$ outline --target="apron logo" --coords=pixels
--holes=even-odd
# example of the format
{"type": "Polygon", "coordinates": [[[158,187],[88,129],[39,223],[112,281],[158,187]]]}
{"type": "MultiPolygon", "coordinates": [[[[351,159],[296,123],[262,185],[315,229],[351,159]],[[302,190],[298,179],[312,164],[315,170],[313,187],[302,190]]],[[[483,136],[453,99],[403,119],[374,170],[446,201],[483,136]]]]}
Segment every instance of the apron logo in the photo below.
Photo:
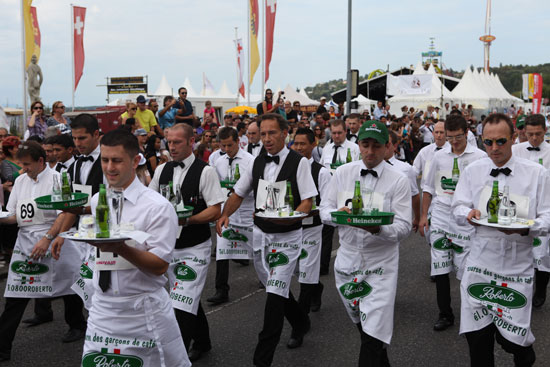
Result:
{"type": "Polygon", "coordinates": [[[437,250],[444,251],[452,250],[458,253],[462,253],[464,251],[463,247],[453,244],[451,239],[448,239],[447,237],[443,237],[436,240],[433,244],[433,248],[437,250]]]}
{"type": "Polygon", "coordinates": [[[521,293],[513,289],[507,287],[507,283],[504,283],[500,286],[495,284],[483,283],[474,283],[467,288],[468,292],[470,296],[478,300],[499,305],[510,309],[521,308],[525,306],[527,302],[526,297],[521,293]]]}
{"type": "Polygon", "coordinates": [[[272,268],[288,264],[289,262],[288,256],[283,253],[279,252],[280,253],[273,252],[275,253],[270,253],[266,255],[266,260],[270,268],[272,268]]]}
{"type": "Polygon", "coordinates": [[[181,265],[177,265],[174,269],[174,273],[177,279],[184,281],[192,281],[196,279],[197,278],[197,274],[190,266],[183,264],[184,265],[180,264],[181,265]]]}
{"type": "Polygon", "coordinates": [[[301,254],[300,252],[299,260],[300,260],[304,259],[308,257],[308,253],[305,249],[301,249],[301,254]]]}
{"type": "Polygon", "coordinates": [[[80,276],[85,279],[92,279],[93,277],[93,272],[86,264],[82,264],[80,270],[80,276]]]}
{"type": "Polygon", "coordinates": [[[533,247],[537,247],[541,245],[542,243],[543,242],[539,239],[541,238],[535,237],[533,240],[533,247]]]}
{"type": "Polygon", "coordinates": [[[143,366],[143,360],[140,358],[135,356],[120,354],[120,349],[114,349],[114,353],[108,353],[106,349],[102,349],[102,352],[95,352],[89,353],[84,356],[82,360],[82,367],[141,367],[143,366]]]}
{"type": "Polygon", "coordinates": [[[34,264],[32,262],[18,261],[14,261],[11,266],[11,270],[16,273],[30,275],[37,275],[46,273],[49,271],[49,267],[43,264],[38,263],[34,264]]]}
{"type": "Polygon", "coordinates": [[[248,238],[244,235],[239,233],[232,229],[228,229],[222,233],[222,237],[230,241],[239,241],[248,242],[248,238]]]}
{"type": "Polygon", "coordinates": [[[339,289],[344,298],[348,300],[352,300],[358,298],[362,298],[370,294],[372,290],[372,286],[365,281],[358,283],[356,281],[352,282],[346,283],[339,287],[339,289]]]}

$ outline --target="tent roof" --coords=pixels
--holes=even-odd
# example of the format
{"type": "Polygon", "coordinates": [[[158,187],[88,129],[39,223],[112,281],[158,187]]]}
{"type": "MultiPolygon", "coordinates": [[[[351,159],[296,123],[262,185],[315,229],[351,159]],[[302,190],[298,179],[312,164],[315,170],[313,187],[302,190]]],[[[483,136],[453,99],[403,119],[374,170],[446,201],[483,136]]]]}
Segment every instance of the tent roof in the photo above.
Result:
{"type": "Polygon", "coordinates": [[[236,94],[231,92],[229,88],[228,87],[227,82],[224,80],[221,87],[216,96],[219,97],[235,98],[236,96],[236,94]]]}
{"type": "Polygon", "coordinates": [[[426,71],[425,71],[421,61],[418,61],[418,62],[413,72],[413,75],[419,75],[426,74],[426,71]]]}
{"type": "Polygon", "coordinates": [[[173,90],[169,84],[167,80],[165,75],[163,75],[159,84],[154,94],[152,95],[159,96],[164,96],[173,95],[173,90]]]}
{"type": "Polygon", "coordinates": [[[200,96],[200,95],[196,93],[192,86],[190,81],[188,77],[185,77],[185,79],[183,83],[183,87],[184,87],[187,89],[188,95],[187,97],[196,97],[200,96]]]}
{"type": "Polygon", "coordinates": [[[316,101],[309,98],[306,92],[306,96],[305,97],[302,93],[296,92],[296,89],[289,84],[285,87],[284,91],[284,95],[287,100],[292,102],[297,101],[299,101],[301,106],[314,105],[319,105],[319,102],[316,101]]]}

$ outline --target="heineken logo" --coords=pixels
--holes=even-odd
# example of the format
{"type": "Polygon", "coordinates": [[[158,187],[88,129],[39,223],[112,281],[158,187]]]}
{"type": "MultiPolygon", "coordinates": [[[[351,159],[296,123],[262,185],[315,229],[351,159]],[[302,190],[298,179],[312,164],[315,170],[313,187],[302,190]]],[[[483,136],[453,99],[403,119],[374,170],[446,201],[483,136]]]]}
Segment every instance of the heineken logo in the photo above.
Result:
{"type": "Polygon", "coordinates": [[[16,273],[30,275],[36,275],[43,274],[49,271],[49,267],[43,264],[37,263],[35,264],[31,262],[19,261],[14,261],[11,266],[11,270],[16,273]]]}
{"type": "Polygon", "coordinates": [[[446,177],[442,177],[441,180],[441,186],[443,190],[450,190],[454,191],[456,188],[457,183],[452,181],[452,179],[447,179],[446,177]]]}
{"type": "Polygon", "coordinates": [[[307,258],[308,254],[308,252],[304,249],[302,249],[300,254],[299,259],[300,260],[307,258]]]}
{"type": "Polygon", "coordinates": [[[289,259],[288,256],[283,253],[279,252],[279,253],[274,252],[272,253],[267,254],[266,259],[267,263],[268,263],[270,268],[273,268],[279,266],[285,265],[289,263],[289,259]]]}
{"type": "Polygon", "coordinates": [[[533,240],[533,247],[537,247],[541,245],[542,243],[543,242],[539,239],[541,238],[535,237],[533,240]]]}
{"type": "Polygon", "coordinates": [[[347,219],[347,222],[351,224],[362,224],[379,225],[383,224],[383,218],[378,217],[377,219],[376,217],[366,218],[351,217],[347,219]]]}
{"type": "Polygon", "coordinates": [[[248,238],[244,235],[239,233],[233,229],[227,229],[229,230],[225,230],[222,234],[222,237],[230,241],[239,241],[248,242],[248,238]]]}
{"type": "Polygon", "coordinates": [[[505,283],[501,286],[495,284],[481,283],[476,283],[469,286],[467,290],[470,296],[484,302],[495,303],[501,306],[506,307],[511,309],[524,307],[526,305],[527,301],[526,297],[521,293],[513,289],[507,287],[505,283]]]}
{"type": "Polygon", "coordinates": [[[373,288],[365,281],[358,283],[354,279],[354,282],[345,283],[345,284],[339,287],[339,290],[344,297],[348,300],[356,299],[357,298],[362,298],[370,294],[373,288]]]}
{"type": "Polygon", "coordinates": [[[443,237],[433,242],[433,248],[437,250],[444,251],[452,250],[458,253],[462,253],[464,251],[463,247],[454,244],[451,239],[448,239],[447,237],[443,237]]]}
{"type": "Polygon", "coordinates": [[[120,350],[115,349],[115,353],[97,352],[88,353],[83,357],[82,362],[82,367],[143,367],[143,360],[140,358],[135,356],[120,354],[120,350]]]}
{"type": "Polygon", "coordinates": [[[88,264],[82,264],[80,270],[80,276],[85,279],[92,279],[93,277],[93,271],[86,265],[88,264]]]}
{"type": "Polygon", "coordinates": [[[197,274],[192,268],[187,265],[183,264],[178,264],[174,269],[174,273],[177,279],[184,281],[192,281],[196,279],[197,278],[197,274]]]}

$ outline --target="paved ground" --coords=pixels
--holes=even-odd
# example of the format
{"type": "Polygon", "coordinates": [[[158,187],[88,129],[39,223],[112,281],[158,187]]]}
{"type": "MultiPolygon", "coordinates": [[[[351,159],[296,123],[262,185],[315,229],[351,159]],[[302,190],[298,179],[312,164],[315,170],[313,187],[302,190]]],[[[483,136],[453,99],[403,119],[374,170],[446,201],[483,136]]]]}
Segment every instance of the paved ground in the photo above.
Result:
{"type": "MultiPolygon", "coordinates": [[[[434,333],[432,326],[437,317],[437,309],[435,301],[435,285],[429,281],[429,252],[424,240],[417,235],[413,235],[401,244],[399,281],[396,301],[393,340],[388,352],[392,366],[469,366],[466,340],[458,335],[458,324],[444,332],[434,333]]],[[[231,281],[230,303],[215,307],[206,306],[214,349],[194,365],[199,366],[251,366],[252,356],[261,324],[266,293],[260,289],[252,266],[246,267],[232,263],[230,271],[231,281]]],[[[285,347],[290,331],[287,323],[274,361],[274,366],[294,366],[298,367],[321,366],[356,366],[359,347],[359,335],[355,327],[348,318],[340,301],[331,275],[322,277],[325,289],[321,311],[311,315],[312,328],[305,340],[303,347],[295,350],[289,350],[285,347]]],[[[32,328],[21,326],[17,333],[11,362],[0,365],[17,367],[38,366],[79,366],[83,343],[63,344],[58,340],[66,329],[63,319],[63,307],[61,299],[53,302],[55,322],[32,328]]],[[[543,347],[550,344],[550,332],[547,326],[550,315],[550,305],[546,304],[542,309],[534,311],[532,324],[536,338],[537,366],[549,366],[550,350],[543,347]]],[[[511,357],[496,346],[496,366],[513,366],[511,357]]],[[[203,300],[214,293],[214,264],[211,265],[203,300]]],[[[455,314],[459,313],[458,282],[451,282],[455,314]]],[[[32,309],[29,305],[26,316],[31,316],[32,309]]],[[[1,291],[5,288],[5,279],[0,284],[1,291]]],[[[296,285],[293,292],[298,293],[296,285]]],[[[0,306],[3,310],[3,298],[0,306]]]]}

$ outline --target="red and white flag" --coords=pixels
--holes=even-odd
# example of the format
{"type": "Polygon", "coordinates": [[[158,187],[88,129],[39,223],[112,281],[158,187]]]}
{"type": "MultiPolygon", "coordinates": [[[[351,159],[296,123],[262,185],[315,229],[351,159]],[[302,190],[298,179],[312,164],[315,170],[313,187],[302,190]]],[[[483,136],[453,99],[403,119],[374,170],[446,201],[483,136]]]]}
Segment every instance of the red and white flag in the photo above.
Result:
{"type": "Polygon", "coordinates": [[[532,105],[532,112],[535,114],[539,114],[541,110],[542,94],[543,80],[542,75],[538,73],[534,73],[533,76],[533,81],[534,87],[532,105]]]}
{"type": "Polygon", "coordinates": [[[73,44],[74,56],[74,82],[75,80],[74,90],[76,90],[83,72],[84,63],[85,57],[83,40],[84,38],[84,27],[86,8],[74,6],[73,9],[73,38],[74,46],[73,44]]]}
{"type": "Polygon", "coordinates": [[[277,5],[277,0],[266,0],[265,14],[265,18],[266,36],[265,40],[266,44],[265,53],[265,83],[269,78],[269,68],[272,57],[273,47],[274,32],[276,11],[277,5]]]}
{"type": "Polygon", "coordinates": [[[245,87],[243,79],[243,52],[242,39],[237,39],[235,42],[236,45],[237,57],[238,74],[239,92],[243,97],[244,99],[245,95],[245,87]]]}

